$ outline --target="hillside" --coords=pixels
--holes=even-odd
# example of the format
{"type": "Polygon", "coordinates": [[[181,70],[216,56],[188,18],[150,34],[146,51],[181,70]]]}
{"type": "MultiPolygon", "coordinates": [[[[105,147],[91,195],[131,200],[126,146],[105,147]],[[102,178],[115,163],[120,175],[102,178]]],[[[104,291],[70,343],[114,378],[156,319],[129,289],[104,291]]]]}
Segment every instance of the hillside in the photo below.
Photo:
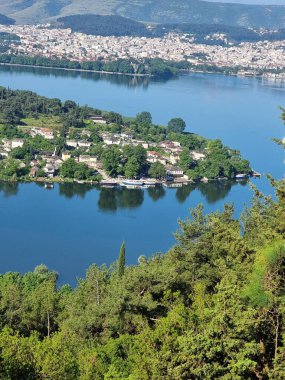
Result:
{"type": "Polygon", "coordinates": [[[235,4],[217,3],[198,0],[179,0],[174,1],[166,0],[104,0],[12,0],[8,2],[5,0],[0,0],[0,12],[15,19],[19,23],[24,23],[45,22],[49,20],[54,20],[58,17],[79,14],[95,14],[108,15],[113,14],[122,16],[139,21],[144,21],[156,23],[183,23],[225,24],[235,26],[277,28],[281,28],[285,26],[285,6],[264,6],[235,4]]]}
{"type": "Polygon", "coordinates": [[[85,15],[76,15],[63,17],[58,19],[57,25],[66,28],[71,28],[75,32],[79,32],[87,34],[106,36],[149,36],[150,34],[146,27],[143,23],[119,16],[113,15],[101,16],[103,15],[94,15],[89,14],[85,15]]]}
{"type": "Polygon", "coordinates": [[[70,28],[75,32],[79,32],[92,35],[109,36],[118,36],[161,37],[171,32],[175,32],[189,34],[194,37],[196,42],[209,44],[213,43],[222,45],[227,43],[252,42],[268,40],[275,41],[285,39],[285,29],[280,29],[277,31],[261,32],[238,26],[232,26],[217,24],[198,24],[192,23],[156,24],[152,26],[123,17],[114,15],[98,15],[86,14],[84,15],[76,15],[63,17],[58,19],[54,26],[62,28],[70,28]],[[223,40],[216,34],[224,34],[223,40]]]}
{"type": "Polygon", "coordinates": [[[0,14],[0,24],[3,25],[11,25],[15,23],[15,19],[14,21],[13,19],[6,16],[2,14],[0,14]]]}

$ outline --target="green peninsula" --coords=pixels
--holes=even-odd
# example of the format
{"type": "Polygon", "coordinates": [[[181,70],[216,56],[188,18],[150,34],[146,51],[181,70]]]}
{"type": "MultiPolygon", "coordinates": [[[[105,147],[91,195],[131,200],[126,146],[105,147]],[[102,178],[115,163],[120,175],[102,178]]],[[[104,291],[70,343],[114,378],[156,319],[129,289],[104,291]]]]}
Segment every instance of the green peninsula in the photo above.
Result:
{"type": "Polygon", "coordinates": [[[170,120],[167,126],[153,124],[151,113],[145,111],[137,114],[135,118],[127,118],[115,112],[107,112],[85,106],[80,106],[70,100],[62,102],[58,99],[49,99],[29,91],[16,91],[0,87],[0,179],[5,180],[22,180],[81,181],[100,182],[100,180],[153,178],[157,182],[169,181],[186,182],[190,181],[244,178],[254,174],[248,161],[242,158],[239,151],[224,146],[220,140],[210,140],[193,133],[185,132],[186,125],[183,119],[176,117],[170,120]]]}

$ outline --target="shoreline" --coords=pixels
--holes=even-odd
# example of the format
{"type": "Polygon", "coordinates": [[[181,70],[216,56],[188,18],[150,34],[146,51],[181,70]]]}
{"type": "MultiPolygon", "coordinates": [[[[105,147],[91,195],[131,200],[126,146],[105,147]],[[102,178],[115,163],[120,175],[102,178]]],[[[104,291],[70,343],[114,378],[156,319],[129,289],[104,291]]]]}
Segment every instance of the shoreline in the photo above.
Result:
{"type": "Polygon", "coordinates": [[[148,74],[129,73],[111,72],[101,70],[81,69],[76,69],[60,67],[44,66],[36,65],[20,64],[6,63],[0,62],[0,66],[24,67],[38,68],[47,69],[77,72],[84,72],[102,74],[106,75],[107,74],[113,75],[117,75],[133,77],[145,77],[150,78],[155,76],[148,74]]]}
{"type": "MultiPolygon", "coordinates": [[[[113,184],[113,187],[127,187],[121,184],[129,179],[122,179],[112,178],[107,180],[103,180],[99,182],[91,180],[85,180],[63,179],[58,177],[50,178],[45,178],[39,177],[41,178],[21,179],[16,180],[10,179],[6,179],[0,178],[0,182],[10,183],[19,184],[17,183],[27,184],[31,183],[54,184],[72,184],[87,185],[91,185],[95,187],[107,188],[111,188],[112,186],[105,185],[100,182],[109,182],[113,184]]],[[[223,182],[244,182],[252,179],[261,177],[250,175],[244,178],[219,178],[215,179],[199,180],[190,180],[174,181],[158,180],[149,178],[148,181],[152,181],[156,182],[154,186],[162,186],[166,184],[170,185],[175,185],[180,186],[194,184],[198,185],[199,184],[204,183],[204,184],[216,182],[220,183],[223,182]]],[[[143,189],[147,189],[147,182],[143,185],[139,187],[143,189]]]]}
{"type": "Polygon", "coordinates": [[[154,78],[163,79],[167,80],[182,74],[212,74],[242,78],[259,78],[266,79],[274,81],[285,81],[285,72],[283,73],[272,73],[266,70],[263,74],[253,73],[240,73],[216,71],[204,70],[192,68],[186,69],[177,69],[177,72],[171,76],[167,77],[162,75],[157,76],[149,74],[127,73],[115,72],[100,70],[96,70],[77,68],[78,69],[59,67],[50,66],[32,65],[26,64],[8,63],[0,62],[0,66],[27,68],[43,69],[47,69],[61,71],[69,72],[88,73],[92,73],[106,75],[120,76],[124,76],[136,78],[154,78]],[[280,74],[284,76],[280,76],[280,74]]]}

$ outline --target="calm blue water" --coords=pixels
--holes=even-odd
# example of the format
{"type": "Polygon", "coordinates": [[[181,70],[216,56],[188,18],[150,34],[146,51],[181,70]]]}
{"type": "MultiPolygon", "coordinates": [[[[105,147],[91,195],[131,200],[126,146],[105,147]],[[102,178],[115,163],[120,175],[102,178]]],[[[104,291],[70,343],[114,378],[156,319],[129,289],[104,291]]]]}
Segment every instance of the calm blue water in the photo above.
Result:
{"type": "MultiPolygon", "coordinates": [[[[241,184],[202,184],[197,188],[191,186],[173,190],[162,190],[108,191],[77,185],[61,185],[52,190],[46,190],[35,184],[20,184],[16,186],[0,184],[1,273],[9,270],[26,271],[31,270],[41,262],[60,272],[60,283],[70,282],[74,284],[76,276],[83,276],[86,269],[92,262],[109,264],[116,259],[122,240],[126,241],[128,263],[135,263],[141,254],[150,255],[158,251],[166,251],[174,242],[173,232],[178,228],[177,219],[187,217],[190,209],[200,203],[204,204],[207,213],[222,208],[225,202],[235,202],[236,214],[240,213],[245,204],[249,202],[252,192],[248,186],[241,184]]],[[[263,173],[272,173],[277,179],[284,176],[284,152],[271,141],[271,137],[283,138],[285,130],[280,118],[279,106],[285,105],[285,87],[272,82],[265,82],[252,78],[242,78],[197,74],[185,75],[167,82],[151,81],[112,76],[58,72],[47,70],[20,69],[0,67],[0,85],[21,89],[29,89],[50,97],[57,97],[63,100],[70,99],[102,109],[115,111],[131,116],[144,110],[151,111],[155,123],[166,123],[170,118],[178,116],[186,120],[188,130],[212,138],[221,138],[225,144],[240,149],[243,155],[250,160],[254,168],[263,173]]],[[[266,194],[272,191],[264,178],[253,182],[266,194]]]]}

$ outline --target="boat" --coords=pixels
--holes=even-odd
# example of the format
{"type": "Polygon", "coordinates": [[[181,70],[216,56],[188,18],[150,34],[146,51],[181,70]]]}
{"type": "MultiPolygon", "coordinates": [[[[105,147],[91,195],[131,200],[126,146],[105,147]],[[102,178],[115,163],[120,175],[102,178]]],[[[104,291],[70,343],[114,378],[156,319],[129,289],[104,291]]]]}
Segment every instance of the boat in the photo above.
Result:
{"type": "Polygon", "coordinates": [[[237,179],[246,179],[247,178],[247,174],[241,173],[239,174],[238,174],[234,177],[237,179]]]}
{"type": "Polygon", "coordinates": [[[100,183],[101,187],[106,188],[113,188],[117,186],[119,184],[115,181],[109,180],[111,181],[105,180],[105,181],[101,181],[100,183]]]}
{"type": "Polygon", "coordinates": [[[261,173],[258,172],[254,170],[252,172],[252,176],[255,177],[261,177],[261,173]]]}
{"type": "Polygon", "coordinates": [[[144,182],[139,180],[125,180],[122,182],[122,186],[127,186],[125,187],[131,186],[142,187],[144,184],[144,182]]]}

